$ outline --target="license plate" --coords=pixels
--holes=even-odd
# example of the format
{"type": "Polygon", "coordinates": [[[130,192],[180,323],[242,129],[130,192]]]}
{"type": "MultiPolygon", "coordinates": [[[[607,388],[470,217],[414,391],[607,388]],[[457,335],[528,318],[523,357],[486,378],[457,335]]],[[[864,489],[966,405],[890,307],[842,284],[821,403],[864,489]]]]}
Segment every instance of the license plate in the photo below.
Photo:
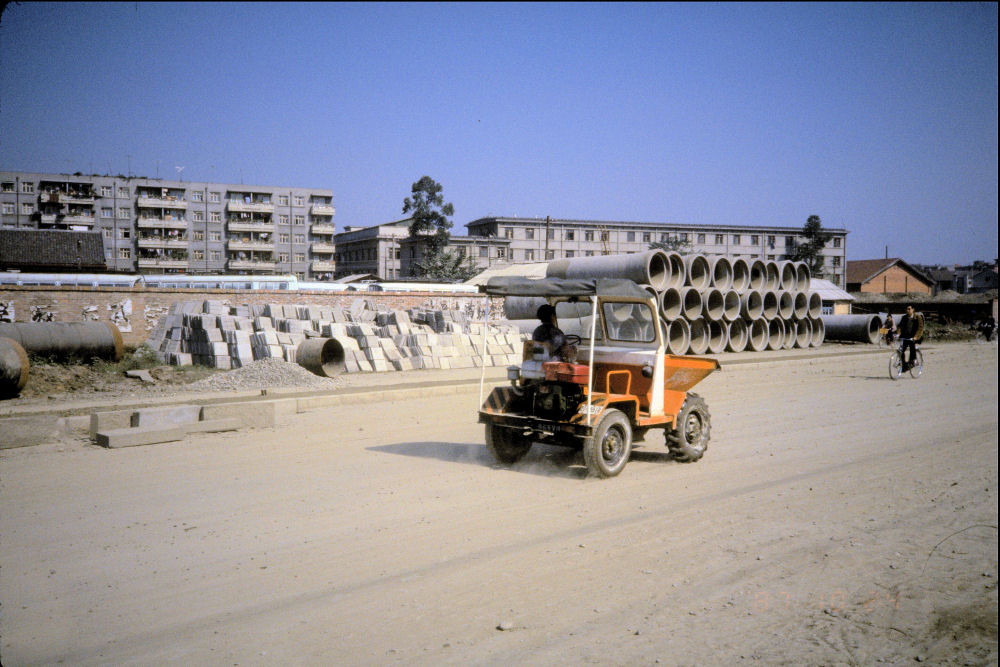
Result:
{"type": "MultiPolygon", "coordinates": [[[[589,414],[592,415],[598,414],[601,410],[602,406],[592,404],[589,407],[589,414]]],[[[578,414],[588,414],[588,405],[584,404],[579,407],[578,414]]]]}

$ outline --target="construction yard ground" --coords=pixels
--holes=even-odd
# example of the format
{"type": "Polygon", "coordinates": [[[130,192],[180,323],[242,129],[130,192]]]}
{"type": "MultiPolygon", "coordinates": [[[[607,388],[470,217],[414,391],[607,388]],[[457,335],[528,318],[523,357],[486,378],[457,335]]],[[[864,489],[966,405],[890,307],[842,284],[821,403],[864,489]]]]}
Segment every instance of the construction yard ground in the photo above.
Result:
{"type": "MultiPolygon", "coordinates": [[[[340,404],[282,413],[275,427],[188,436],[178,442],[103,450],[73,431],[46,431],[0,451],[0,659],[5,667],[42,664],[439,665],[499,664],[576,665],[886,664],[997,665],[997,346],[941,342],[924,346],[926,368],[921,378],[888,379],[887,354],[862,346],[834,346],[754,357],[722,354],[723,368],[695,388],[712,411],[712,441],[698,464],[674,463],[654,431],[618,478],[587,479],[580,454],[537,444],[523,461],[509,468],[492,463],[477,421],[479,370],[348,376],[329,388],[308,387],[301,394],[338,394],[340,404]]],[[[0,405],[0,440],[12,443],[14,422],[43,424],[125,406],[233,400],[235,392],[134,394],[119,391],[41,394],[0,405]]],[[[241,392],[262,402],[297,390],[241,392]]],[[[503,369],[488,369],[490,380],[499,381],[503,369]]]]}

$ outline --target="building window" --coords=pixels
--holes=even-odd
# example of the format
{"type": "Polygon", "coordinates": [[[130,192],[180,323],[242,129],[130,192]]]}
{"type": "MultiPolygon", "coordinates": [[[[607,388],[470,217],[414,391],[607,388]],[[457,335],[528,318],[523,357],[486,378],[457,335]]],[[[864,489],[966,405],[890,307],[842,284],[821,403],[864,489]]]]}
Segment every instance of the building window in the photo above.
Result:
{"type": "Polygon", "coordinates": [[[204,252],[201,250],[194,250],[192,254],[194,260],[204,260],[204,252]]]}
{"type": "Polygon", "coordinates": [[[288,225],[290,219],[288,215],[286,214],[281,214],[279,215],[278,224],[281,225],[288,225]]]}
{"type": "Polygon", "coordinates": [[[751,245],[755,245],[754,246],[758,245],[760,241],[758,240],[760,239],[759,235],[751,235],[751,245]]]}
{"type": "Polygon", "coordinates": [[[128,229],[119,229],[119,238],[124,239],[129,239],[130,237],[130,230],[128,229]]]}
{"type": "Polygon", "coordinates": [[[732,239],[732,243],[735,245],[739,245],[741,242],[741,236],[739,235],[733,235],[732,239]]]}
{"type": "Polygon", "coordinates": [[[27,215],[31,215],[34,211],[33,204],[29,203],[21,203],[21,213],[27,215]]]}
{"type": "Polygon", "coordinates": [[[192,237],[194,241],[204,241],[205,236],[203,231],[197,231],[193,232],[192,237]]]}
{"type": "Polygon", "coordinates": [[[103,237],[106,239],[112,239],[113,237],[113,229],[109,228],[104,228],[103,231],[103,237]]]}
{"type": "Polygon", "coordinates": [[[214,251],[210,251],[210,259],[214,261],[218,261],[222,259],[222,256],[221,251],[215,250],[214,251]]]}
{"type": "Polygon", "coordinates": [[[497,248],[497,258],[502,259],[506,257],[506,253],[504,248],[497,248]]]}
{"type": "Polygon", "coordinates": [[[34,184],[30,182],[21,182],[21,192],[25,194],[32,194],[34,191],[34,184]]]}
{"type": "Polygon", "coordinates": [[[113,217],[113,211],[111,207],[102,207],[101,212],[101,217],[104,218],[109,219],[113,217]]]}
{"type": "Polygon", "coordinates": [[[793,236],[786,236],[785,239],[785,246],[788,247],[792,247],[792,249],[795,245],[795,237],[793,236]]]}
{"type": "Polygon", "coordinates": [[[647,232],[642,233],[642,241],[645,243],[649,243],[651,240],[651,233],[647,232]]]}
{"type": "Polygon", "coordinates": [[[480,247],[479,250],[479,256],[485,258],[489,257],[488,256],[488,247],[480,247]]]}
{"type": "Polygon", "coordinates": [[[296,225],[300,225],[304,224],[305,220],[305,219],[303,215],[295,215],[293,218],[293,223],[296,225]]]}
{"type": "Polygon", "coordinates": [[[296,195],[294,198],[294,205],[297,206],[303,206],[304,204],[304,197],[301,195],[296,195]]]}
{"type": "Polygon", "coordinates": [[[286,206],[289,204],[289,197],[286,195],[279,195],[278,197],[278,201],[279,205],[286,206]]]}
{"type": "Polygon", "coordinates": [[[212,211],[209,213],[210,221],[213,222],[221,222],[221,212],[217,211],[212,211]]]}
{"type": "Polygon", "coordinates": [[[700,244],[705,244],[706,242],[706,235],[704,234],[698,234],[697,237],[697,243],[700,244]]]}
{"type": "Polygon", "coordinates": [[[687,233],[680,233],[679,236],[679,241],[682,243],[687,243],[689,238],[687,233]]]}
{"type": "Polygon", "coordinates": [[[525,230],[525,239],[528,240],[533,240],[534,238],[534,229],[529,228],[525,230]]]}
{"type": "Polygon", "coordinates": [[[635,232],[631,231],[630,231],[626,233],[626,242],[635,242],[635,232]]]}
{"type": "Polygon", "coordinates": [[[503,229],[504,238],[507,239],[513,239],[514,236],[512,228],[507,227],[503,229]]]}
{"type": "Polygon", "coordinates": [[[113,193],[113,188],[110,186],[101,186],[100,190],[101,196],[107,198],[112,197],[113,193]]]}
{"type": "Polygon", "coordinates": [[[835,267],[839,267],[841,264],[841,257],[839,256],[834,256],[832,259],[832,265],[835,267]]]}
{"type": "Polygon", "coordinates": [[[286,244],[290,242],[290,235],[286,233],[283,233],[278,235],[278,242],[284,244],[286,244]]]}
{"type": "Polygon", "coordinates": [[[4,202],[3,205],[3,214],[11,215],[15,213],[16,209],[15,205],[12,203],[8,203],[4,202]]]}
{"type": "Polygon", "coordinates": [[[568,258],[572,258],[575,256],[575,252],[573,250],[569,250],[565,252],[565,257],[568,258]]]}
{"type": "Polygon", "coordinates": [[[585,231],[584,240],[592,242],[594,239],[594,232],[592,231],[585,231]]]}
{"type": "Polygon", "coordinates": [[[131,248],[118,248],[118,257],[121,259],[131,259],[131,248]]]}
{"type": "Polygon", "coordinates": [[[724,236],[723,234],[716,234],[715,237],[715,244],[718,245],[724,245],[725,241],[724,236]]]}
{"type": "Polygon", "coordinates": [[[303,234],[295,234],[293,239],[295,243],[304,243],[305,241],[305,235],[303,234]]]}
{"type": "Polygon", "coordinates": [[[294,257],[296,262],[304,262],[306,258],[304,253],[295,253],[294,257]]]}
{"type": "Polygon", "coordinates": [[[839,238],[834,238],[833,241],[833,247],[836,248],[840,248],[841,246],[841,239],[839,238]]]}
{"type": "Polygon", "coordinates": [[[550,240],[554,240],[558,239],[556,230],[549,229],[548,234],[548,239],[550,240]]]}
{"type": "Polygon", "coordinates": [[[204,222],[204,212],[202,211],[193,211],[193,220],[197,222],[204,222]]]}
{"type": "Polygon", "coordinates": [[[590,257],[594,256],[594,251],[589,250],[585,251],[585,257],[590,257]]]}
{"type": "Polygon", "coordinates": [[[3,182],[0,191],[7,193],[11,193],[15,192],[14,182],[3,182]]]}
{"type": "Polygon", "coordinates": [[[775,259],[775,255],[767,255],[767,259],[771,261],[774,261],[775,259]]]}
{"type": "Polygon", "coordinates": [[[118,210],[118,219],[128,219],[130,216],[130,210],[126,207],[120,207],[118,210]]]}
{"type": "Polygon", "coordinates": [[[120,186],[118,189],[118,198],[130,198],[130,192],[128,187],[124,187],[120,186]]]}
{"type": "Polygon", "coordinates": [[[221,241],[221,232],[217,231],[211,231],[213,232],[209,232],[209,240],[214,241],[221,241]]]}
{"type": "Polygon", "coordinates": [[[767,243],[769,247],[769,248],[773,249],[775,245],[775,238],[772,234],[767,237],[767,243]]]}
{"type": "Polygon", "coordinates": [[[610,237],[610,233],[607,231],[602,231],[600,237],[602,242],[603,241],[608,241],[610,237]]]}
{"type": "Polygon", "coordinates": [[[221,197],[219,192],[210,192],[209,195],[209,202],[216,203],[220,202],[221,197]]]}
{"type": "Polygon", "coordinates": [[[545,253],[546,260],[550,260],[554,259],[554,251],[552,250],[546,250],[545,253]]]}
{"type": "Polygon", "coordinates": [[[523,252],[525,252],[525,256],[524,257],[526,261],[533,261],[535,258],[534,250],[532,249],[527,249],[523,252]]]}
{"type": "Polygon", "coordinates": [[[203,202],[203,192],[199,191],[191,191],[191,201],[196,202],[203,202]]]}

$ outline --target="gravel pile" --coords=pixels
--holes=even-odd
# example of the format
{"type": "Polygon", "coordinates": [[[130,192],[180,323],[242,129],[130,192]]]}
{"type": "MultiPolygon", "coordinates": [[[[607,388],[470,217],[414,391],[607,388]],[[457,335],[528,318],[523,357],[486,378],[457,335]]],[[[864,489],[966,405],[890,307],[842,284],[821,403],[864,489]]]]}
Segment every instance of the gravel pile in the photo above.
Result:
{"type": "Polygon", "coordinates": [[[342,383],[338,378],[328,378],[317,376],[297,364],[274,358],[267,358],[251,362],[240,368],[218,373],[185,386],[184,390],[195,391],[248,391],[256,389],[284,387],[300,387],[326,389],[338,388],[342,383]]]}

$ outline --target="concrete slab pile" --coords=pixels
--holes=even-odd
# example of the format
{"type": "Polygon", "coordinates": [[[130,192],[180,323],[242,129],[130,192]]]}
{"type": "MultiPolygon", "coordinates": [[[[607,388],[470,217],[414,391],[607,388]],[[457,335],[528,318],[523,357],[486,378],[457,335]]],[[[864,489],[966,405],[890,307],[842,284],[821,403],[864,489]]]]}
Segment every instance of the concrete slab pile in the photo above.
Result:
{"type": "Polygon", "coordinates": [[[178,302],[157,324],[146,342],[168,363],[175,365],[203,365],[219,368],[237,368],[258,359],[277,358],[296,363],[298,354],[304,356],[300,364],[311,370],[341,368],[347,372],[382,372],[431,368],[468,368],[482,366],[502,366],[520,362],[522,335],[517,327],[507,322],[491,323],[486,337],[489,355],[483,356],[483,322],[470,320],[464,312],[426,308],[399,310],[377,309],[371,301],[358,299],[349,308],[267,304],[236,307],[213,301],[178,302]],[[311,339],[333,339],[337,344],[299,351],[304,342],[311,339]]]}

